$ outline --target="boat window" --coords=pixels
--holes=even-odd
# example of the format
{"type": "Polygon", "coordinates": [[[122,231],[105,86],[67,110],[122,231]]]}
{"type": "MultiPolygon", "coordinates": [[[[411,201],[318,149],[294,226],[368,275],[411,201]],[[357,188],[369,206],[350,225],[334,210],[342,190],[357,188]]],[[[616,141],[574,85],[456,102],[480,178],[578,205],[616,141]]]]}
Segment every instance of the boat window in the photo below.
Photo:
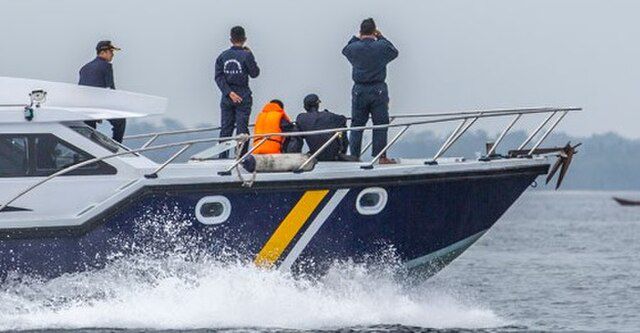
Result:
{"type": "MultiPolygon", "coordinates": [[[[34,175],[39,176],[47,176],[66,168],[72,165],[93,159],[93,156],[66,142],[51,134],[38,134],[33,137],[34,163],[34,175]]],[[[68,173],[67,175],[103,175],[116,174],[118,170],[101,160],[100,162],[90,164],[77,169],[68,173]]]]}
{"type": "MultiPolygon", "coordinates": [[[[21,177],[48,176],[56,172],[78,163],[93,159],[93,156],[51,134],[0,134],[0,177],[21,177]]],[[[109,175],[116,174],[117,170],[109,164],[103,161],[99,161],[64,174],[64,176],[77,175],[109,175]]]]}
{"type": "Polygon", "coordinates": [[[0,177],[17,177],[26,176],[28,172],[28,140],[26,136],[0,135],[0,177]]]}
{"type": "Polygon", "coordinates": [[[359,213],[363,215],[374,215],[380,213],[384,209],[386,205],[388,200],[388,196],[387,191],[383,188],[376,187],[374,188],[368,188],[361,191],[357,198],[356,203],[356,207],[359,213]]]}
{"type": "Polygon", "coordinates": [[[381,200],[379,193],[366,193],[361,197],[360,201],[362,207],[368,208],[378,206],[381,200]]]}
{"type": "Polygon", "coordinates": [[[116,153],[123,150],[121,146],[117,143],[107,136],[96,130],[88,126],[70,126],[70,128],[80,134],[89,139],[93,142],[112,152],[112,153],[116,153]]]}
{"type": "MultiPolygon", "coordinates": [[[[43,135],[35,138],[36,171],[61,170],[72,165],[92,159],[93,157],[86,153],[74,148],[51,135],[43,135]]],[[[99,166],[96,164],[84,167],[88,169],[95,169],[99,166]]]]}
{"type": "Polygon", "coordinates": [[[201,206],[200,211],[201,215],[206,218],[217,217],[221,216],[224,212],[224,207],[222,203],[218,202],[209,202],[211,203],[206,203],[201,206]]]}
{"type": "Polygon", "coordinates": [[[199,222],[210,225],[223,223],[228,219],[231,213],[231,203],[225,196],[210,196],[202,198],[197,204],[195,211],[196,217],[199,222]]]}

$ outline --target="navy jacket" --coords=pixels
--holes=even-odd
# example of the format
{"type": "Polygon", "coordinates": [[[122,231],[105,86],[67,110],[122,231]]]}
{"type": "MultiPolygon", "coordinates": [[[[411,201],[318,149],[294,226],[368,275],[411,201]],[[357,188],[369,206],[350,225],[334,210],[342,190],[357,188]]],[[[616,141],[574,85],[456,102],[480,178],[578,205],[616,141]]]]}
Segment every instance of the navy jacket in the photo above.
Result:
{"type": "Polygon", "coordinates": [[[255,60],[253,53],[241,47],[234,46],[229,49],[222,52],[215,62],[215,81],[222,93],[223,98],[227,96],[233,91],[243,96],[251,95],[251,91],[249,87],[249,77],[254,78],[258,77],[260,70],[255,60]]]}
{"type": "Polygon", "coordinates": [[[362,40],[354,36],[343,49],[342,53],[349,61],[353,68],[352,73],[352,77],[355,84],[373,84],[386,82],[386,65],[398,56],[398,51],[391,42],[382,36],[377,39],[365,38],[362,40]]]}
{"type": "MultiPolygon", "coordinates": [[[[316,110],[299,114],[296,119],[296,125],[299,131],[308,131],[328,129],[341,128],[346,127],[347,118],[343,116],[333,113],[327,110],[321,111],[316,110]]],[[[343,133],[342,137],[333,142],[318,156],[318,160],[323,161],[333,161],[338,160],[340,154],[346,153],[348,143],[347,134],[343,133]]],[[[304,139],[309,147],[311,155],[319,149],[335,134],[332,133],[305,136],[304,139]]]]}
{"type": "Polygon", "coordinates": [[[96,58],[82,67],[79,73],[79,85],[115,89],[112,64],[97,56],[96,58]]]}

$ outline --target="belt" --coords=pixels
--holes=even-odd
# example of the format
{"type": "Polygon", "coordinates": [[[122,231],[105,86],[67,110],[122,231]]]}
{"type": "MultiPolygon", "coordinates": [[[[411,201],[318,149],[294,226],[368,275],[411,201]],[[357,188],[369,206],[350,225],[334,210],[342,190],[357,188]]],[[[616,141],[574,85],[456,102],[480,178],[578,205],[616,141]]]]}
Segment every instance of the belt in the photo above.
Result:
{"type": "Polygon", "coordinates": [[[383,84],[387,84],[386,83],[385,81],[378,81],[376,82],[354,82],[354,85],[359,86],[371,86],[383,84]]]}

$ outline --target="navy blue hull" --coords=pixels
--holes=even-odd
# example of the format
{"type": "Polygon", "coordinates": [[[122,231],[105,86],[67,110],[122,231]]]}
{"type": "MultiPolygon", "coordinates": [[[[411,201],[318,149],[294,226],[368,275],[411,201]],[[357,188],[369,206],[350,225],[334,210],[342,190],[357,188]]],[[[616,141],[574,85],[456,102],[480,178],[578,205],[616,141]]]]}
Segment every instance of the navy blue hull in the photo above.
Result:
{"type": "Polygon", "coordinates": [[[145,188],[116,207],[81,227],[23,231],[19,233],[4,231],[0,243],[0,272],[17,271],[49,277],[54,277],[64,273],[99,268],[107,263],[111,255],[140,251],[159,253],[188,250],[192,246],[200,254],[220,255],[225,252],[252,261],[273,237],[280,226],[308,191],[328,190],[309,217],[288,242],[280,255],[274,257],[274,265],[279,265],[285,260],[319,214],[339,191],[349,190],[335,207],[330,210],[328,217],[293,262],[293,270],[300,270],[306,263],[313,262],[315,270],[322,269],[335,260],[351,259],[359,261],[390,248],[401,262],[418,262],[423,258],[456,244],[472,239],[464,248],[448,252],[451,259],[474,241],[474,237],[489,229],[546,167],[473,175],[456,175],[443,178],[415,177],[398,177],[375,182],[360,180],[336,183],[259,184],[249,189],[240,186],[224,187],[218,184],[145,188]],[[217,225],[207,225],[198,221],[195,214],[196,205],[202,197],[223,194],[232,204],[231,214],[225,222],[217,225]],[[388,201],[384,209],[377,215],[361,215],[355,207],[359,192],[370,187],[382,187],[388,192],[388,201]]]}

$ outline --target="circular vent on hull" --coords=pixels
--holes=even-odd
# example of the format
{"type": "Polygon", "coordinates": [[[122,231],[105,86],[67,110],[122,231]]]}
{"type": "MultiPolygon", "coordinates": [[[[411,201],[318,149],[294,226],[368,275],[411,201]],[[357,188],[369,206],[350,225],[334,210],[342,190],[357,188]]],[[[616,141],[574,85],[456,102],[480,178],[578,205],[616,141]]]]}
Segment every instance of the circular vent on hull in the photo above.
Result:
{"type": "Polygon", "coordinates": [[[210,196],[200,199],[196,206],[195,212],[197,220],[203,224],[212,225],[223,223],[230,217],[231,211],[231,203],[225,196],[210,196]]]}
{"type": "Polygon", "coordinates": [[[361,191],[358,196],[356,202],[356,207],[358,212],[363,215],[374,215],[380,213],[386,206],[388,200],[388,196],[387,191],[383,188],[375,187],[373,188],[368,188],[361,191]]]}

